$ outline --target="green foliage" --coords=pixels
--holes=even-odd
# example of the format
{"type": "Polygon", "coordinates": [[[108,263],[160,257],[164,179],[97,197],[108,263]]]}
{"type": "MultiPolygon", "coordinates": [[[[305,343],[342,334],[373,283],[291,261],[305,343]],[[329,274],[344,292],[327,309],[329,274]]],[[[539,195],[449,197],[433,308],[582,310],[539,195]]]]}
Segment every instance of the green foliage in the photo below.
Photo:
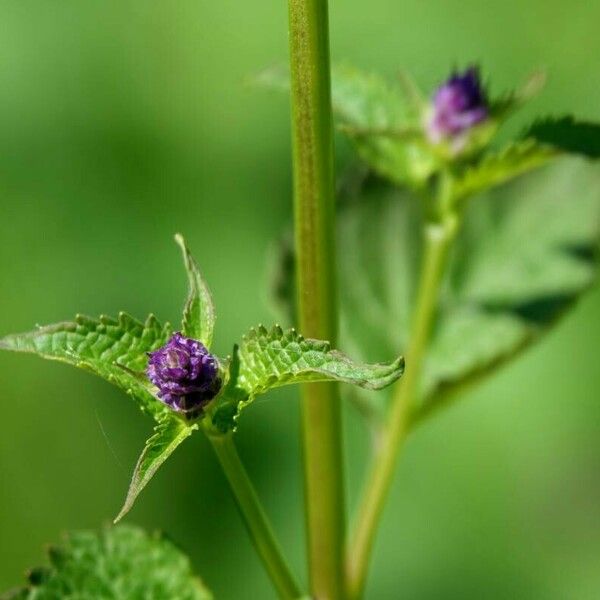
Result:
{"type": "Polygon", "coordinates": [[[150,535],[137,527],[122,526],[106,528],[98,534],[93,532],[78,532],[67,535],[60,546],[49,548],[49,566],[30,570],[27,587],[3,595],[6,600],[54,600],[70,598],[80,600],[147,600],[152,599],[211,600],[212,596],[198,577],[193,574],[189,559],[170,541],[158,533],[150,535]]]}
{"type": "MultiPolygon", "coordinates": [[[[562,159],[542,172],[531,174],[475,200],[466,208],[465,221],[455,249],[441,295],[438,318],[434,329],[421,383],[421,402],[417,418],[439,404],[460,386],[492,373],[495,368],[538,339],[596,278],[598,231],[600,212],[600,174],[594,168],[575,159],[562,159]]],[[[406,348],[420,258],[420,231],[424,221],[418,199],[379,180],[370,179],[353,195],[342,198],[338,221],[338,247],[341,302],[341,343],[365,361],[379,355],[396,355],[406,348]]]]}
{"type": "Polygon", "coordinates": [[[331,349],[329,342],[305,338],[292,328],[284,332],[278,325],[269,330],[260,325],[245,336],[239,350],[240,364],[238,383],[251,397],[273,388],[294,383],[336,381],[350,383],[367,389],[380,390],[399,378],[403,369],[403,359],[399,358],[388,364],[359,364],[340,352],[331,349]]]}
{"type": "Polygon", "coordinates": [[[493,152],[485,153],[480,160],[473,164],[469,164],[462,172],[457,173],[452,190],[455,201],[459,201],[511,180],[518,176],[541,166],[556,156],[558,152],[549,146],[541,145],[530,139],[518,142],[512,142],[499,152],[493,152]]]}
{"type": "Polygon", "coordinates": [[[546,144],[566,153],[583,155],[589,158],[600,158],[600,125],[593,123],[577,121],[571,116],[557,118],[547,118],[536,122],[526,130],[524,137],[534,139],[541,143],[546,144]]]}
{"type": "MultiPolygon", "coordinates": [[[[232,358],[221,362],[224,387],[203,412],[195,417],[184,417],[172,411],[155,396],[155,389],[146,376],[147,354],[166,344],[172,334],[170,325],[162,325],[151,315],[144,324],[122,312],[117,320],[103,316],[96,320],[78,315],[74,321],[43,327],[28,333],[13,335],[0,339],[0,349],[34,353],[45,358],[62,361],[91,371],[123,388],[137,400],[141,408],[153,416],[157,422],[154,434],[148,441],[136,465],[125,503],[116,519],[120,520],[131,508],[142,490],[175,449],[203,423],[213,433],[224,433],[233,429],[241,409],[252,401],[255,396],[282,385],[307,381],[344,381],[364,388],[379,389],[397,379],[404,369],[401,358],[388,365],[363,365],[352,362],[348,357],[331,349],[327,341],[306,340],[294,331],[284,332],[278,326],[268,332],[262,326],[252,331],[235,350],[232,358]]],[[[189,293],[183,312],[183,333],[210,346],[215,322],[215,310],[210,293],[182,236],[177,235],[176,240],[182,250],[189,281],[189,293]]]]}
{"type": "Polygon", "coordinates": [[[335,381],[349,383],[365,389],[379,390],[394,382],[403,374],[404,361],[401,357],[388,364],[362,364],[331,348],[329,342],[305,338],[292,329],[284,331],[278,325],[269,330],[261,326],[251,330],[235,350],[230,365],[230,377],[213,417],[213,423],[220,431],[234,428],[237,417],[242,409],[253,401],[256,396],[274,388],[295,383],[335,381]]]}
{"type": "Polygon", "coordinates": [[[188,424],[172,413],[166,413],[155,428],[155,432],[147,441],[144,449],[136,465],[125,502],[119,514],[114,521],[118,522],[131,509],[137,497],[159,468],[182,442],[191,435],[193,431],[199,429],[196,423],[188,424]]]}
{"type": "Polygon", "coordinates": [[[0,349],[32,353],[36,354],[44,358],[64,362],[88,370],[120,387],[133,396],[143,410],[157,417],[163,414],[165,408],[153,395],[148,381],[139,375],[145,368],[147,360],[147,352],[154,350],[165,344],[172,332],[169,324],[162,325],[152,314],[142,323],[122,311],[116,319],[104,315],[97,319],[80,315],[76,316],[75,320],[42,327],[27,333],[10,335],[0,339],[0,349]]]}
{"type": "MultiPolygon", "coordinates": [[[[489,144],[503,121],[539,92],[545,81],[545,75],[540,72],[533,73],[522,86],[490,101],[490,119],[469,131],[458,152],[451,143],[431,144],[423,130],[430,106],[420,89],[405,73],[401,73],[397,82],[390,82],[380,76],[345,65],[334,67],[332,74],[332,101],[339,128],[349,136],[361,158],[379,175],[399,185],[420,191],[426,188],[431,177],[456,160],[457,152],[463,157],[468,156],[473,159],[466,162],[465,181],[460,194],[477,193],[489,185],[496,185],[542,164],[552,152],[547,148],[541,147],[534,148],[533,142],[512,145],[500,153],[481,158],[478,153],[489,144]]],[[[276,89],[289,90],[289,76],[284,69],[273,68],[265,71],[258,78],[259,83],[276,89]]]]}
{"type": "Polygon", "coordinates": [[[189,284],[189,293],[183,312],[182,333],[186,336],[201,341],[207,348],[211,346],[216,315],[211,293],[200,272],[197,264],[190,252],[183,237],[178,233],[175,238],[182,251],[185,265],[188,274],[189,284]]]}

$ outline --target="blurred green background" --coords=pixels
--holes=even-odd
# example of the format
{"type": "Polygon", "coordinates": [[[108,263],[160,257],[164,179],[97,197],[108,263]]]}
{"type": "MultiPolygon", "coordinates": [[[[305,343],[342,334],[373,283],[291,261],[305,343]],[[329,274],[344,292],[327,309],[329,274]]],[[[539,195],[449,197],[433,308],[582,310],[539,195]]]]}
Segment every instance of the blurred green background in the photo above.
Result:
{"type": "MultiPolygon", "coordinates": [[[[286,2],[94,0],[1,0],[0,9],[0,334],[68,318],[77,312],[113,314],[124,308],[141,317],[154,310],[162,319],[177,319],[186,289],[173,232],[186,234],[214,291],[219,314],[216,349],[225,354],[236,337],[254,323],[270,320],[266,296],[265,258],[271,243],[291,217],[288,99],[247,85],[248,75],[287,58],[286,2]]],[[[600,290],[595,291],[539,346],[418,431],[410,442],[399,470],[376,549],[368,599],[594,599],[600,597],[600,379],[597,350],[600,333],[600,290]]],[[[20,583],[24,569],[42,561],[42,546],[67,529],[95,528],[115,515],[124,497],[132,467],[151,426],[123,393],[83,372],[30,357],[2,354],[0,358],[1,429],[0,438],[0,590],[20,583]]],[[[547,90],[524,111],[515,126],[537,113],[575,112],[582,117],[600,120],[600,1],[371,0],[331,2],[332,56],[392,75],[398,66],[408,67],[424,87],[434,86],[452,66],[478,59],[496,91],[510,87],[537,66],[549,69],[547,90]]],[[[218,599],[275,597],[254,554],[208,445],[195,435],[158,474],[128,518],[144,527],[165,529],[188,553],[218,599]]],[[[303,532],[297,398],[295,390],[273,393],[244,414],[238,442],[293,563],[303,578],[303,532]]],[[[354,413],[347,411],[348,483],[355,491],[360,475],[364,433],[354,413]]]]}

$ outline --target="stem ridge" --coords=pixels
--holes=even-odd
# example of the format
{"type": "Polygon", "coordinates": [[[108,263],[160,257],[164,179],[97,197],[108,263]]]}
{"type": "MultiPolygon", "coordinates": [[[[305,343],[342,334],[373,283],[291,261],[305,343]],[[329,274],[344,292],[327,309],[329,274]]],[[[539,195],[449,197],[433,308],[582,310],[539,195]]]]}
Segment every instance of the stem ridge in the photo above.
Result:
{"type": "MultiPolygon", "coordinates": [[[[300,328],[306,336],[335,342],[337,333],[336,275],[335,268],[335,224],[333,150],[333,121],[331,103],[327,0],[289,0],[292,132],[294,188],[295,241],[297,266],[298,319],[300,328]]],[[[344,569],[345,513],[340,399],[335,384],[307,384],[302,389],[302,423],[309,569],[312,595],[321,600],[344,600],[344,569]]]]}

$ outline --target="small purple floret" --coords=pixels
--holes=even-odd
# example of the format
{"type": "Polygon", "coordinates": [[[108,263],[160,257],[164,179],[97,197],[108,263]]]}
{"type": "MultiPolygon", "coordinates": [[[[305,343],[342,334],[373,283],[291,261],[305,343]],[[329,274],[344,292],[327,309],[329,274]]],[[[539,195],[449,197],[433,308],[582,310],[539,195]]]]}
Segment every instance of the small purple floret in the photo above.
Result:
{"type": "Polygon", "coordinates": [[[475,125],[485,120],[489,114],[486,98],[480,82],[478,68],[470,67],[461,74],[456,72],[442,85],[436,91],[433,98],[433,112],[427,124],[427,130],[428,136],[432,142],[437,143],[445,139],[455,139],[475,125]]]}
{"type": "Polygon", "coordinates": [[[166,345],[153,352],[149,353],[149,361],[146,373],[151,382],[158,388],[158,397],[166,404],[175,410],[188,414],[199,412],[219,391],[221,384],[218,361],[206,348],[201,342],[186,337],[179,333],[175,333],[166,345]]]}

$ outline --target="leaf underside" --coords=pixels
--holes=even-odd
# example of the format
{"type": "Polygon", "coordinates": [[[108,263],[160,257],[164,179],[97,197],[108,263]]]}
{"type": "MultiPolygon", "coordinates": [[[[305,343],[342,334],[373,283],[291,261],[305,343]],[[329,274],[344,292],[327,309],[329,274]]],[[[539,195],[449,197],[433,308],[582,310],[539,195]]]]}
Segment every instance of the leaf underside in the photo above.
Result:
{"type": "Polygon", "coordinates": [[[143,375],[147,362],[147,353],[165,344],[172,332],[171,327],[168,323],[163,326],[152,314],[143,323],[125,313],[120,313],[117,319],[106,316],[95,318],[79,315],[72,321],[42,327],[26,333],[10,335],[0,339],[0,349],[37,354],[44,358],[64,362],[90,371],[123,389],[133,396],[143,410],[158,418],[165,410],[164,405],[154,397],[151,387],[143,375]]]}
{"type": "Polygon", "coordinates": [[[344,354],[332,349],[329,342],[305,338],[293,329],[285,331],[277,325],[269,330],[262,326],[252,329],[239,346],[235,348],[230,368],[230,379],[223,392],[221,401],[213,417],[213,422],[220,429],[234,428],[238,413],[257,396],[273,388],[291,384],[310,382],[345,382],[365,389],[380,390],[396,380],[403,374],[404,362],[402,356],[389,364],[368,364],[356,362],[344,354]]]}
{"type": "Polygon", "coordinates": [[[189,559],[174,544],[159,533],[149,534],[136,527],[121,525],[117,527],[106,528],[98,534],[94,532],[78,532],[67,535],[60,546],[50,547],[48,551],[50,566],[30,570],[28,577],[29,581],[26,588],[18,589],[1,596],[7,600],[55,600],[68,598],[86,600],[138,600],[151,599],[212,600],[212,595],[199,578],[193,574],[189,559]]]}
{"type": "MultiPolygon", "coordinates": [[[[465,384],[481,379],[539,338],[596,279],[600,215],[600,173],[592,166],[578,159],[564,158],[545,168],[472,200],[466,210],[466,219],[452,257],[448,275],[443,285],[438,318],[435,325],[421,383],[422,403],[416,418],[425,414],[465,384]]],[[[410,317],[413,310],[420,251],[421,216],[417,199],[379,180],[370,179],[353,196],[342,199],[338,220],[339,285],[341,296],[341,345],[365,361],[377,355],[397,355],[407,344],[410,317]]],[[[278,291],[293,290],[293,285],[280,286],[278,291]]],[[[289,282],[294,274],[288,269],[289,282]]]]}

